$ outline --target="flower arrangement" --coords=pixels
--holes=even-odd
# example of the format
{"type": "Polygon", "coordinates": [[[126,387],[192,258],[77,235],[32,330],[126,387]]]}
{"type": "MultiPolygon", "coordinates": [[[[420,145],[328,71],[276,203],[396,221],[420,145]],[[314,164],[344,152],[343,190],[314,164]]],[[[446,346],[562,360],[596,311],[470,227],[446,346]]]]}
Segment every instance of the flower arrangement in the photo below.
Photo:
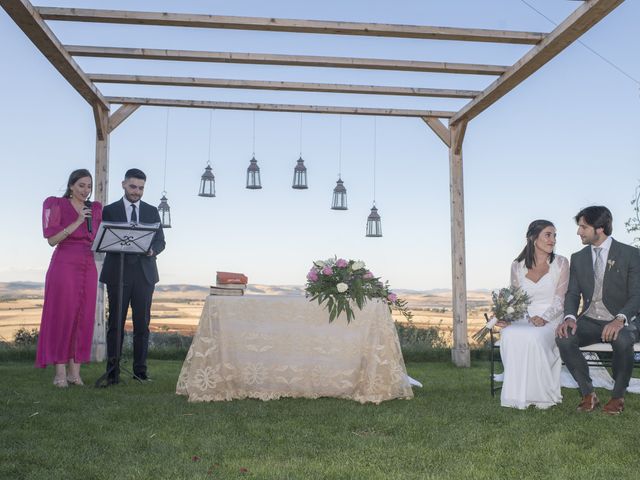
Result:
{"type": "Polygon", "coordinates": [[[370,271],[362,261],[347,260],[335,257],[324,261],[315,261],[307,275],[306,294],[313,301],[317,300],[320,305],[326,302],[326,307],[329,311],[329,322],[335,320],[341,313],[345,312],[348,324],[354,317],[354,313],[351,302],[355,304],[361,310],[367,301],[378,297],[386,302],[390,310],[394,308],[400,311],[410,321],[413,314],[407,309],[407,303],[390,290],[387,282],[384,283],[370,271]]]}
{"type": "Polygon", "coordinates": [[[492,308],[493,316],[482,329],[475,333],[472,337],[476,342],[481,342],[498,321],[511,322],[520,318],[524,318],[527,313],[527,308],[530,303],[530,299],[527,293],[519,287],[513,286],[508,287],[492,292],[492,308]]]}

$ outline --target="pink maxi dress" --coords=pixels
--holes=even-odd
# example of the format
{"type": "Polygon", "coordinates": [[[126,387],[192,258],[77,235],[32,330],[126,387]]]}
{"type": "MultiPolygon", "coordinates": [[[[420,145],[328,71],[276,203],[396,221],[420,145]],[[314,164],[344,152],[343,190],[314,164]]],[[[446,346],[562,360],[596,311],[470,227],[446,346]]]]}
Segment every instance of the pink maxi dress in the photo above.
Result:
{"type": "MultiPolygon", "coordinates": [[[[52,364],[65,364],[70,360],[79,363],[90,362],[92,339],[94,327],[97,281],[97,271],[91,246],[102,217],[102,206],[97,202],[92,202],[92,233],[89,232],[85,222],[55,247],[45,279],[44,301],[37,348],[36,367],[42,368],[52,364]]],[[[43,237],[48,238],[60,232],[77,219],[78,214],[68,198],[49,197],[43,203],[43,237]]]]}

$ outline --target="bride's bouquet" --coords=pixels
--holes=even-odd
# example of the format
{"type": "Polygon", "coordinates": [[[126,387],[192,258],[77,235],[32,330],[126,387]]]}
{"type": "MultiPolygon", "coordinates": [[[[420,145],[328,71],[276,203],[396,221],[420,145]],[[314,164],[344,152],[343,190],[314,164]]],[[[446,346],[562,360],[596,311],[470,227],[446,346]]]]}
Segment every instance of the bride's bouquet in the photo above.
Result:
{"type": "Polygon", "coordinates": [[[472,336],[473,340],[480,343],[497,323],[499,321],[511,322],[524,317],[527,312],[527,308],[531,301],[526,292],[519,287],[513,286],[508,287],[492,292],[492,311],[493,315],[486,325],[472,336]]]}

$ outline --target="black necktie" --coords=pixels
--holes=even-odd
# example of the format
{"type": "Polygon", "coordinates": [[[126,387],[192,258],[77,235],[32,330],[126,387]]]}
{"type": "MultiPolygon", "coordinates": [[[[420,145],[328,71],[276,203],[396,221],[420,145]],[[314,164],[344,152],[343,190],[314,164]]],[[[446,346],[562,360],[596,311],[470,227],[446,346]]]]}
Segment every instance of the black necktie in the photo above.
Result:
{"type": "Polygon", "coordinates": [[[135,204],[131,204],[132,209],[131,216],[131,223],[137,224],[138,223],[138,219],[136,211],[136,206],[135,204]]]}

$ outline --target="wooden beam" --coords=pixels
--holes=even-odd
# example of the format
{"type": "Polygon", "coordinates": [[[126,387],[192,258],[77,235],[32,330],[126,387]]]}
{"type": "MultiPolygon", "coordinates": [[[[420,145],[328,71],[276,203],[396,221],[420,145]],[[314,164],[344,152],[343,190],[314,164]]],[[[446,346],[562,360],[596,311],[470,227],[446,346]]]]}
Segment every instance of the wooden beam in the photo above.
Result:
{"type": "Polygon", "coordinates": [[[478,115],[521,83],[562,51],[623,2],[625,0],[587,0],[556,28],[547,35],[545,39],[532,49],[472,101],[462,108],[450,122],[454,124],[472,119],[478,115]]]}
{"type": "Polygon", "coordinates": [[[103,108],[99,105],[94,104],[93,107],[94,119],[96,126],[96,131],[97,139],[100,141],[104,140],[108,134],[108,126],[109,110],[103,108]]]}
{"type": "MultiPolygon", "coordinates": [[[[104,206],[108,201],[109,168],[109,150],[110,136],[108,132],[101,138],[97,133],[96,138],[96,145],[94,179],[94,199],[104,206]]],[[[104,361],[107,355],[106,342],[106,301],[105,288],[104,284],[98,282],[94,323],[94,330],[92,342],[92,352],[91,357],[92,361],[99,362],[104,361]]],[[[101,272],[105,254],[99,253],[95,255],[97,271],[101,272]]]]}
{"type": "Polygon", "coordinates": [[[107,109],[110,107],[100,92],[86,76],[70,55],[65,51],[58,39],[28,0],[0,0],[0,4],[15,23],[67,81],[91,105],[98,104],[107,109]]]}
{"type": "Polygon", "coordinates": [[[125,120],[133,113],[138,109],[140,105],[136,105],[124,104],[115,112],[109,117],[108,126],[108,132],[110,133],[114,130],[125,120]]]}
{"type": "MultiPolygon", "coordinates": [[[[462,154],[461,149],[457,154],[452,146],[449,151],[450,169],[450,199],[451,221],[452,281],[453,339],[452,360],[455,365],[461,367],[470,367],[470,353],[468,341],[467,313],[466,274],[464,200],[464,184],[462,154]]],[[[461,129],[461,125],[450,125],[452,143],[462,143],[464,133],[461,129]]]]}
{"type": "Polygon", "coordinates": [[[462,146],[468,123],[467,122],[457,123],[455,130],[450,128],[451,134],[451,143],[450,147],[455,155],[461,155],[462,150],[462,146]]]}
{"type": "Polygon", "coordinates": [[[362,36],[447,40],[520,44],[536,44],[544,38],[544,33],[500,30],[386,24],[268,18],[151,12],[103,10],[72,8],[38,7],[39,14],[47,20],[165,26],[203,28],[230,29],[321,34],[355,35],[362,36]]]}
{"type": "Polygon", "coordinates": [[[114,104],[125,104],[155,106],[163,106],[193,108],[264,111],[331,114],[369,115],[376,116],[420,117],[451,118],[455,112],[444,111],[374,108],[331,106],[301,105],[254,103],[227,102],[146,98],[122,97],[107,97],[108,101],[114,104]]]}
{"type": "Polygon", "coordinates": [[[460,74],[493,75],[500,75],[507,71],[507,66],[440,62],[340,57],[287,55],[232,52],[220,52],[134,48],[104,47],[69,45],[65,45],[65,49],[73,56],[109,58],[160,60],[245,64],[302,66],[315,67],[390,70],[460,74]]]}
{"type": "Polygon", "coordinates": [[[410,87],[314,83],[225,79],[186,77],[152,76],[138,75],[103,74],[88,74],[89,78],[96,83],[138,84],[151,85],[200,87],[292,91],[362,94],[408,96],[450,98],[474,98],[480,91],[468,90],[442,89],[410,87]]]}
{"type": "Polygon", "coordinates": [[[450,147],[451,141],[451,137],[449,129],[442,123],[439,119],[431,117],[423,117],[422,119],[445,144],[448,147],[450,147]]]}

